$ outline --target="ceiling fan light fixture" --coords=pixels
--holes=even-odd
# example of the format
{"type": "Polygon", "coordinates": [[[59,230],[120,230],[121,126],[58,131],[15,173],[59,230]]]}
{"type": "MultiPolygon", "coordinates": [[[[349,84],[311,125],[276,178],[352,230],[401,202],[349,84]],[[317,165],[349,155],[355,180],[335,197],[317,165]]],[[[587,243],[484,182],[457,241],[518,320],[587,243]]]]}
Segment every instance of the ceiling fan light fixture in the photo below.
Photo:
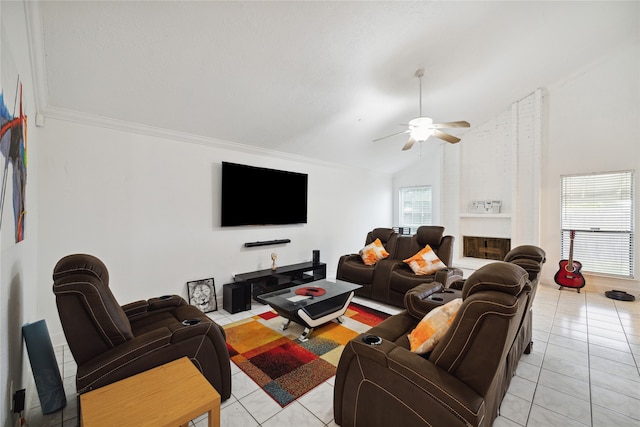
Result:
{"type": "Polygon", "coordinates": [[[413,119],[409,122],[410,136],[417,141],[420,142],[426,141],[433,133],[433,120],[428,117],[420,117],[413,119]]]}
{"type": "Polygon", "coordinates": [[[419,91],[420,109],[420,113],[419,117],[412,119],[408,124],[408,129],[389,135],[372,140],[375,142],[383,139],[402,134],[409,134],[410,136],[408,140],[402,148],[403,151],[411,149],[416,142],[424,142],[432,136],[452,144],[458,143],[460,138],[444,132],[440,129],[449,128],[467,128],[471,125],[465,121],[458,121],[442,123],[433,123],[432,118],[422,116],[422,78],[424,74],[424,70],[420,69],[416,71],[415,76],[419,78],[420,86],[419,91]]]}

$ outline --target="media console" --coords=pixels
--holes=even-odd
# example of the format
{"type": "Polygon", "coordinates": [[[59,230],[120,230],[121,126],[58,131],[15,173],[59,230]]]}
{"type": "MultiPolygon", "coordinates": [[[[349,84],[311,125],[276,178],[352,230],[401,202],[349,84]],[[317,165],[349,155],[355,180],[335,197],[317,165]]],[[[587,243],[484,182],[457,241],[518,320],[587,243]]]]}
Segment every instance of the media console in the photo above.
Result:
{"type": "Polygon", "coordinates": [[[274,270],[270,269],[261,270],[234,275],[234,282],[223,286],[223,308],[230,313],[234,313],[250,309],[250,300],[251,298],[263,304],[257,297],[262,294],[299,285],[326,278],[326,264],[319,262],[306,262],[295,264],[282,266],[278,267],[274,270]]]}

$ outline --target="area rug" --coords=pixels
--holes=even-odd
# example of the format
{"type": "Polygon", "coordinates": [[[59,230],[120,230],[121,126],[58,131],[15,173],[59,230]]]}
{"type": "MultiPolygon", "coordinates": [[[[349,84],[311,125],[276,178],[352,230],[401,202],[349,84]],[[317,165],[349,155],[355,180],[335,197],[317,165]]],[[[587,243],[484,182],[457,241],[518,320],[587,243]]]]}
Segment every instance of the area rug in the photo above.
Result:
{"type": "Polygon", "coordinates": [[[284,319],[271,311],[236,322],[224,326],[231,360],[279,404],[284,407],[334,375],[345,344],[350,340],[386,319],[390,315],[352,302],[343,318],[343,323],[330,322],[313,330],[308,340],[304,342],[296,341],[305,327],[292,322],[286,331],[279,331],[284,319]]]}

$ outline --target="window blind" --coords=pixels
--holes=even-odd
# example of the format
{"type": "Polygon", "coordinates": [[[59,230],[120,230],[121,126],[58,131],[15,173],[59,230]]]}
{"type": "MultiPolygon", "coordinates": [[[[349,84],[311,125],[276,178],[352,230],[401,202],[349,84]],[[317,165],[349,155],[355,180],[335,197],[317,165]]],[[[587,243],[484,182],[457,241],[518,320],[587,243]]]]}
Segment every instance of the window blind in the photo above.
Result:
{"type": "Polygon", "coordinates": [[[432,191],[431,186],[420,186],[416,187],[405,187],[400,189],[399,199],[400,203],[400,226],[405,227],[418,227],[422,225],[432,225],[432,191]]]}
{"type": "Polygon", "coordinates": [[[575,230],[573,259],[582,263],[582,271],[634,278],[634,204],[633,171],[625,171],[583,175],[561,176],[561,251],[563,259],[568,259],[570,244],[570,231],[575,230]]]}

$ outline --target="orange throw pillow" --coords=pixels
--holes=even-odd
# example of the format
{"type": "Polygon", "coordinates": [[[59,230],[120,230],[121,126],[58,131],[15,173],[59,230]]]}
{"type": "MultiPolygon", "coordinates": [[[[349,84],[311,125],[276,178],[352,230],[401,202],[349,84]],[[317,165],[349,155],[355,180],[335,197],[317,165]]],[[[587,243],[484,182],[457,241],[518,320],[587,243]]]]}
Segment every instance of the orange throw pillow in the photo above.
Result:
{"type": "Polygon", "coordinates": [[[384,247],[378,237],[375,241],[361,249],[359,253],[365,265],[372,265],[376,264],[379,260],[383,259],[389,256],[389,254],[384,247]]]}
{"type": "Polygon", "coordinates": [[[453,322],[458,311],[462,303],[462,298],[457,298],[428,312],[412,332],[408,335],[411,351],[415,353],[422,354],[430,352],[437,344],[445,334],[453,322]]]}
{"type": "Polygon", "coordinates": [[[416,275],[429,275],[434,273],[447,267],[437,256],[431,247],[428,244],[426,247],[411,257],[402,261],[407,263],[416,275]]]}

